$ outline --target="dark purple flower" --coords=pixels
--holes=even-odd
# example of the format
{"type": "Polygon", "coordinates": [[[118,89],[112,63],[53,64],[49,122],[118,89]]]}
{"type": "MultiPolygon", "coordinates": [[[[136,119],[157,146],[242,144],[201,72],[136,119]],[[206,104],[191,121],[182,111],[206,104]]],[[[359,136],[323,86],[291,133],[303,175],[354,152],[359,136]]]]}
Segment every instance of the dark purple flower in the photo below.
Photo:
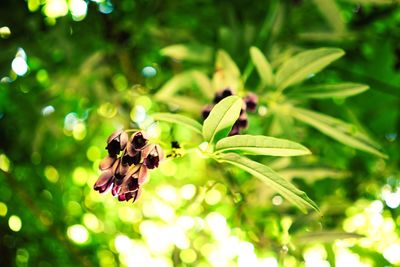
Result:
{"type": "Polygon", "coordinates": [[[141,151],[136,151],[135,155],[134,156],[130,156],[130,155],[126,153],[122,158],[122,164],[130,166],[132,165],[136,165],[136,164],[140,163],[141,157],[141,151]]]}
{"type": "Polygon", "coordinates": [[[102,173],[96,182],[94,186],[94,190],[99,191],[99,193],[103,193],[104,192],[111,187],[111,186],[113,182],[113,174],[111,169],[109,169],[103,172],[102,173]]]}
{"type": "Polygon", "coordinates": [[[152,144],[143,149],[143,155],[142,155],[144,159],[143,164],[149,169],[153,169],[158,167],[159,166],[159,162],[163,160],[164,156],[163,152],[160,146],[152,144]]]}
{"type": "Polygon", "coordinates": [[[235,123],[240,128],[247,128],[248,124],[247,113],[244,113],[240,115],[238,119],[235,123]]]}
{"type": "Polygon", "coordinates": [[[239,133],[239,126],[235,123],[232,128],[230,132],[229,131],[229,136],[238,135],[239,133]]]}
{"type": "Polygon", "coordinates": [[[128,144],[127,149],[127,153],[130,155],[128,156],[134,157],[136,154],[136,152],[141,150],[144,148],[148,141],[144,136],[142,132],[136,132],[136,133],[132,135],[130,142],[128,144]]]}
{"type": "Polygon", "coordinates": [[[206,119],[209,115],[213,107],[213,105],[208,105],[204,107],[202,111],[202,115],[203,119],[206,119]]]}
{"type": "Polygon", "coordinates": [[[256,94],[252,93],[248,93],[246,97],[245,96],[244,101],[246,104],[246,110],[249,111],[253,112],[256,111],[257,106],[258,102],[258,98],[256,94]]]}
{"type": "Polygon", "coordinates": [[[128,140],[128,136],[127,133],[121,130],[115,132],[110,136],[108,137],[106,149],[108,150],[109,156],[116,156],[124,149],[126,145],[128,140]]]}
{"type": "Polygon", "coordinates": [[[233,95],[233,93],[231,89],[227,88],[223,90],[222,93],[222,99],[227,97],[233,95]]]}
{"type": "Polygon", "coordinates": [[[214,97],[214,101],[213,99],[214,104],[217,104],[218,103],[223,99],[229,96],[233,95],[233,93],[231,89],[227,88],[222,91],[216,93],[214,97]]]}

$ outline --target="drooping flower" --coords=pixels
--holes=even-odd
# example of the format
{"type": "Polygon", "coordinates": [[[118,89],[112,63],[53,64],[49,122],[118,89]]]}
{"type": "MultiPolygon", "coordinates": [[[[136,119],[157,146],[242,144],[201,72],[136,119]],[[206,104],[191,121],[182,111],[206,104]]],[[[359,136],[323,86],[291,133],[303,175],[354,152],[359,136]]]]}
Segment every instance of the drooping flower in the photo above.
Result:
{"type": "Polygon", "coordinates": [[[163,152],[160,146],[153,144],[148,144],[148,141],[143,132],[139,131],[132,134],[130,139],[125,131],[117,131],[110,136],[107,141],[107,145],[108,155],[100,163],[99,167],[102,172],[95,184],[93,189],[102,193],[111,188],[111,192],[113,196],[117,197],[119,201],[127,201],[131,199],[134,201],[140,196],[142,185],[148,181],[148,169],[152,169],[158,167],[159,163],[163,158],[163,152]]]}
{"type": "Polygon", "coordinates": [[[163,160],[164,156],[163,152],[160,146],[158,145],[152,144],[143,149],[143,155],[144,159],[143,164],[149,169],[153,169],[158,167],[161,160],[163,160]]]}
{"type": "Polygon", "coordinates": [[[136,132],[136,133],[132,135],[131,139],[127,146],[127,154],[128,152],[129,156],[133,157],[137,154],[135,153],[139,151],[147,144],[148,140],[145,137],[142,132],[136,132]]]}
{"type": "Polygon", "coordinates": [[[120,152],[120,151],[124,150],[128,140],[128,136],[126,132],[121,130],[114,132],[113,134],[108,137],[106,149],[108,150],[109,156],[114,157],[112,156],[117,156],[120,152]]]}
{"type": "Polygon", "coordinates": [[[252,93],[248,93],[244,99],[244,101],[246,104],[246,110],[249,111],[253,112],[256,111],[257,106],[258,102],[258,98],[256,94],[252,93]]]}
{"type": "Polygon", "coordinates": [[[101,174],[94,186],[94,190],[99,191],[99,193],[102,193],[106,191],[110,188],[113,182],[113,174],[111,170],[109,169],[108,169],[101,174]]]}

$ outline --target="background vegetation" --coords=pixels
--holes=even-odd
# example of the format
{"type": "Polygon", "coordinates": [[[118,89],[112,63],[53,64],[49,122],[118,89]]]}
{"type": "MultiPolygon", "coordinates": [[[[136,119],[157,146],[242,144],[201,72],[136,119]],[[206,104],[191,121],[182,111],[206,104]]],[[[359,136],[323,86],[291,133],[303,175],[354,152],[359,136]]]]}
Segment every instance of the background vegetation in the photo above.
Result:
{"type": "Polygon", "coordinates": [[[398,135],[400,124],[400,30],[400,9],[396,0],[322,0],[218,1],[162,1],[158,0],[136,1],[29,0],[25,1],[2,0],[0,15],[0,266],[337,266],[400,266],[400,170],[400,146],[398,135]],[[149,126],[148,131],[161,143],[167,154],[171,152],[171,141],[178,141],[183,149],[174,152],[185,156],[167,160],[153,171],[140,199],[133,204],[119,202],[110,195],[101,195],[92,188],[99,174],[98,164],[106,154],[106,139],[115,129],[143,126],[151,114],[158,112],[177,112],[202,122],[201,111],[219,88],[207,88],[192,81],[194,71],[211,78],[216,71],[214,62],[220,50],[226,51],[241,71],[237,93],[256,92],[261,100],[257,112],[248,114],[249,128],[243,132],[285,138],[301,143],[312,151],[312,155],[294,158],[280,157],[253,157],[258,161],[273,168],[303,191],[319,206],[321,213],[311,212],[305,214],[249,174],[237,168],[216,163],[186,149],[202,139],[186,127],[162,122],[149,126]],[[263,85],[248,49],[257,46],[276,70],[292,56],[307,49],[334,47],[343,49],[347,53],[319,73],[309,76],[304,85],[350,82],[369,85],[370,89],[352,98],[303,99],[292,102],[304,109],[326,114],[351,124],[345,131],[348,137],[363,133],[383,148],[377,153],[367,153],[324,131],[288,115],[285,104],[273,98],[273,86],[263,85]]]}

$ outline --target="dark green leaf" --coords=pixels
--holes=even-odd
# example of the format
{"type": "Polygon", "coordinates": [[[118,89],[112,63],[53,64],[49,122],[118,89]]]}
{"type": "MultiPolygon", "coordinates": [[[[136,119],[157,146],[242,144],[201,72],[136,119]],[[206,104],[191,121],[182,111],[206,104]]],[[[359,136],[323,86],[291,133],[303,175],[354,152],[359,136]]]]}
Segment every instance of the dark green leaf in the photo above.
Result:
{"type": "Polygon", "coordinates": [[[283,178],[277,173],[270,168],[257,162],[251,160],[247,158],[234,153],[230,153],[226,154],[221,154],[218,159],[219,161],[229,163],[238,167],[253,175],[259,179],[268,186],[280,194],[295,205],[301,210],[306,213],[309,208],[314,209],[318,211],[318,207],[306,194],[306,193],[298,189],[292,184],[283,178]]]}

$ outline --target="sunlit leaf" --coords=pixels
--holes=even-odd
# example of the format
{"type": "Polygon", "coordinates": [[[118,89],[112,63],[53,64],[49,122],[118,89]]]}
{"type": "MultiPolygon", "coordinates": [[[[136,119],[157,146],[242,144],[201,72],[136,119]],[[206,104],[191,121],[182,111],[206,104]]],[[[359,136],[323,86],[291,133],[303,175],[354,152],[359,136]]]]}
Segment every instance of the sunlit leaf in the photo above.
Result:
{"type": "Polygon", "coordinates": [[[283,178],[277,173],[270,168],[257,162],[251,160],[247,158],[234,153],[230,153],[226,154],[221,154],[219,159],[219,161],[229,163],[238,167],[253,175],[259,179],[269,187],[270,187],[284,197],[289,201],[295,205],[301,210],[306,213],[309,208],[314,209],[318,211],[318,207],[306,194],[306,193],[298,189],[292,184],[283,178]]]}
{"type": "Polygon", "coordinates": [[[306,155],[311,153],[307,148],[297,143],[287,140],[264,136],[246,135],[237,135],[224,138],[218,141],[215,148],[216,151],[230,151],[235,150],[242,151],[246,153],[263,155],[278,156],[295,156],[306,155]]]}
{"type": "Polygon", "coordinates": [[[321,243],[325,243],[332,242],[336,240],[346,239],[353,238],[361,238],[365,236],[359,234],[353,233],[349,233],[341,231],[317,231],[319,232],[306,233],[299,235],[295,236],[293,242],[296,244],[300,244],[321,243]]]}
{"type": "Polygon", "coordinates": [[[332,29],[336,32],[345,32],[346,30],[346,25],[341,13],[341,11],[338,6],[335,0],[313,0],[314,4],[316,5],[318,9],[324,17],[329,24],[332,29]]]}
{"type": "Polygon", "coordinates": [[[315,128],[323,133],[340,142],[354,148],[385,158],[388,156],[379,151],[379,146],[365,134],[359,130],[356,126],[342,121],[338,119],[319,113],[313,111],[307,110],[300,108],[293,108],[292,116],[298,120],[303,122],[315,128]]]}
{"type": "Polygon", "coordinates": [[[170,96],[172,97],[163,98],[161,102],[163,102],[174,108],[178,108],[185,111],[189,112],[195,115],[199,115],[201,111],[201,110],[204,105],[195,98],[186,96],[170,96]]]}
{"type": "Polygon", "coordinates": [[[198,122],[186,116],[181,115],[177,114],[167,113],[156,113],[152,115],[153,119],[157,121],[162,121],[179,124],[188,128],[200,134],[202,134],[202,125],[198,122]]]}
{"type": "Polygon", "coordinates": [[[216,55],[215,70],[212,81],[213,85],[215,91],[219,91],[226,88],[231,88],[234,92],[239,89],[241,85],[240,74],[240,70],[230,56],[223,50],[219,50],[216,55]]]}
{"type": "Polygon", "coordinates": [[[300,53],[294,56],[285,62],[278,70],[276,76],[276,85],[278,90],[282,90],[290,86],[298,83],[302,81],[311,75],[316,73],[320,71],[332,62],[344,55],[344,51],[340,49],[336,48],[320,48],[318,49],[308,50],[300,53]]]}
{"type": "Polygon", "coordinates": [[[288,94],[290,96],[309,98],[321,98],[342,97],[347,97],[355,95],[363,92],[369,89],[369,86],[363,84],[349,83],[340,83],[336,84],[324,84],[305,87],[299,88],[288,94]]]}
{"type": "Polygon", "coordinates": [[[211,83],[206,75],[199,71],[186,71],[176,75],[165,83],[158,91],[155,95],[157,99],[162,101],[165,98],[173,96],[176,93],[184,89],[188,89],[193,90],[193,88],[197,88],[201,90],[209,98],[213,98],[213,91],[211,87],[211,83]]]}
{"type": "Polygon", "coordinates": [[[213,48],[207,46],[198,44],[174,44],[176,45],[167,46],[160,50],[161,55],[167,56],[172,58],[176,60],[183,61],[195,62],[206,63],[210,62],[212,59],[213,48]]]}
{"type": "Polygon", "coordinates": [[[261,79],[261,82],[265,85],[269,85],[273,84],[273,80],[274,78],[271,65],[261,51],[256,47],[252,47],[251,46],[250,51],[251,58],[261,79]]]}
{"type": "Polygon", "coordinates": [[[289,180],[293,179],[294,178],[302,178],[307,182],[314,182],[318,180],[327,178],[342,179],[349,175],[349,173],[347,172],[327,168],[319,167],[311,167],[307,168],[286,168],[282,170],[279,170],[279,173],[285,178],[289,180]]]}
{"type": "Polygon", "coordinates": [[[204,139],[209,142],[213,141],[217,133],[222,132],[221,136],[226,136],[239,116],[241,108],[243,104],[243,100],[237,96],[229,96],[220,101],[211,111],[208,117],[204,122],[202,131],[204,139]]]}

